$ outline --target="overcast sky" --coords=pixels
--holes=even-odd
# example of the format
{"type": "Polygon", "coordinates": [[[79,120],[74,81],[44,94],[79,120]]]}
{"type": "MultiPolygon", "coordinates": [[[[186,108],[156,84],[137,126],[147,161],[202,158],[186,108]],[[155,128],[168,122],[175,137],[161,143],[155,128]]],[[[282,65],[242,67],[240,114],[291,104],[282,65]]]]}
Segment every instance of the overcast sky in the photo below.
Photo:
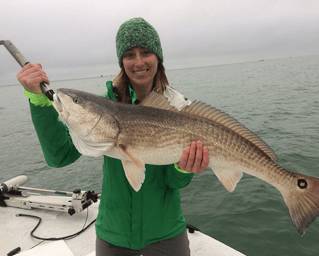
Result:
{"type": "MultiPolygon", "coordinates": [[[[119,70],[115,46],[115,36],[120,25],[125,21],[134,17],[142,17],[155,27],[161,39],[164,57],[164,66],[168,69],[217,65],[223,64],[302,56],[319,54],[319,0],[174,0],[110,0],[0,0],[0,40],[10,40],[30,62],[40,62],[51,80],[55,80],[76,77],[84,77],[115,74],[119,70]]],[[[17,83],[14,75],[21,69],[7,51],[4,46],[0,46],[0,85],[17,83]]]]}

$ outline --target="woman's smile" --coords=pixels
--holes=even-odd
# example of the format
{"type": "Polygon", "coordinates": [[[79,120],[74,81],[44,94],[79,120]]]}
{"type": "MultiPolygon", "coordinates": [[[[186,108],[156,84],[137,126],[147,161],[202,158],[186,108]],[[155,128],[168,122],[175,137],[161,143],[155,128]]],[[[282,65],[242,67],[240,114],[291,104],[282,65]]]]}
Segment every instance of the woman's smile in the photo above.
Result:
{"type": "Polygon", "coordinates": [[[136,71],[134,71],[132,72],[138,75],[141,75],[146,73],[149,69],[144,69],[146,70],[136,71]]]}

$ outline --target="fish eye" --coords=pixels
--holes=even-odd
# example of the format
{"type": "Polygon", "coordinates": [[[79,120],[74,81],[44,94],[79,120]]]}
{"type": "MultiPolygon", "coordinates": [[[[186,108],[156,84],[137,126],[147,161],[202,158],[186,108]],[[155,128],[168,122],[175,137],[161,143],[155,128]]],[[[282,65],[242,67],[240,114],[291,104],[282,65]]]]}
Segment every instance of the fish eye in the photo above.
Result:
{"type": "Polygon", "coordinates": [[[79,101],[77,98],[73,98],[73,102],[76,104],[80,102],[79,101]]]}

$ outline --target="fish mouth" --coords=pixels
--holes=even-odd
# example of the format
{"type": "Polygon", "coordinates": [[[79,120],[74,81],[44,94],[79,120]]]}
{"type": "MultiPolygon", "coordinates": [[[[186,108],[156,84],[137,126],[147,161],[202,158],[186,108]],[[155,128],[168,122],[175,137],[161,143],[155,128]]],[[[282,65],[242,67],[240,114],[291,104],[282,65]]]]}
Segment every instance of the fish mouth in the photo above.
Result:
{"type": "Polygon", "coordinates": [[[54,95],[53,93],[53,104],[52,102],[53,107],[58,111],[56,112],[63,112],[63,104],[61,100],[58,95],[58,93],[57,91],[54,95]]]}

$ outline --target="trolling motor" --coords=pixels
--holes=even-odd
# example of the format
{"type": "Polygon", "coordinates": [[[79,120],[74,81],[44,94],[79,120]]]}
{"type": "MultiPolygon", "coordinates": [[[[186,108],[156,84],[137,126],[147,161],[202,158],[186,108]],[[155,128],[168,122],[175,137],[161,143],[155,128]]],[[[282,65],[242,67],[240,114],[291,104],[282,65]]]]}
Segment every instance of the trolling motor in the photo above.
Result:
{"type": "Polygon", "coordinates": [[[71,215],[81,212],[85,209],[89,207],[92,203],[97,201],[100,196],[92,191],[81,191],[81,189],[76,189],[72,192],[59,191],[22,187],[21,186],[27,182],[28,178],[22,175],[2,183],[0,186],[0,206],[4,207],[8,206],[27,209],[37,208],[58,211],[67,212],[71,215]],[[46,193],[51,194],[62,195],[64,196],[53,196],[43,195],[39,193],[46,193]],[[23,195],[22,191],[30,191],[24,194],[23,195]],[[31,193],[33,192],[39,192],[37,193],[31,193]]]}

